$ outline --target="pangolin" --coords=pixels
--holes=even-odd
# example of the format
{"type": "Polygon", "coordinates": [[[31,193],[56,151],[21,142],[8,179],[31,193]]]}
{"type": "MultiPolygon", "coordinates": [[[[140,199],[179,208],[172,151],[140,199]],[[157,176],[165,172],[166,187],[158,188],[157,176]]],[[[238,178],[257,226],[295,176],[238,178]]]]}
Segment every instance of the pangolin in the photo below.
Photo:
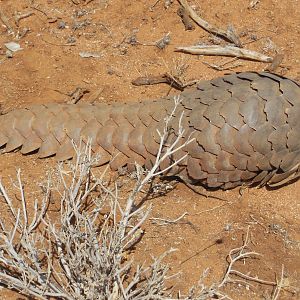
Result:
{"type": "MultiPolygon", "coordinates": [[[[192,141],[161,163],[160,168],[165,169],[183,156],[185,158],[169,170],[166,175],[176,175],[185,181],[203,185],[209,188],[229,189],[244,184],[254,184],[276,186],[298,177],[300,172],[300,87],[297,82],[271,73],[243,72],[226,75],[209,81],[201,81],[194,87],[184,90],[179,96],[180,102],[169,124],[168,136],[162,151],[178,137],[179,118],[184,132],[178,143],[182,145],[192,137],[192,141]]],[[[20,149],[22,154],[37,152],[40,159],[55,155],[58,160],[71,159],[74,155],[73,142],[91,140],[92,150],[100,156],[100,164],[109,163],[112,170],[137,163],[149,168],[154,164],[159,149],[160,141],[159,133],[164,128],[166,116],[170,114],[174,108],[174,97],[166,97],[158,100],[142,101],[138,103],[88,104],[53,104],[34,105],[12,111],[0,116],[0,145],[5,153],[20,149]]]]}

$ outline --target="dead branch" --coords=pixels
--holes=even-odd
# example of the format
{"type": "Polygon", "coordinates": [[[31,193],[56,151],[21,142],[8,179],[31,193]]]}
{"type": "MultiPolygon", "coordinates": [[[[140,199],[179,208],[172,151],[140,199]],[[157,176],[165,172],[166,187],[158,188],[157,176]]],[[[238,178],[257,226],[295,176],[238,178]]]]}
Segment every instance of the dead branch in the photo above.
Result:
{"type": "Polygon", "coordinates": [[[16,290],[24,294],[45,300],[51,297],[64,300],[97,299],[166,299],[169,293],[165,285],[169,268],[162,264],[162,260],[172,249],[153,261],[148,267],[138,266],[133,271],[133,263],[124,258],[129,248],[137,243],[143,233],[142,226],[151,211],[151,206],[146,207],[142,205],[137,209],[137,204],[141,201],[139,192],[156,176],[167,171],[187,156],[181,157],[170,166],[163,170],[158,171],[162,162],[193,140],[189,137],[184,144],[182,141],[184,131],[182,124],[183,113],[178,121],[178,136],[171,145],[165,145],[169,134],[170,121],[175,117],[175,113],[180,103],[180,97],[174,97],[174,109],[165,117],[163,132],[158,132],[161,138],[160,146],[153,168],[146,172],[137,165],[137,182],[132,192],[123,205],[119,203],[120,199],[118,187],[115,183],[112,187],[105,184],[101,178],[94,177],[90,168],[96,163],[97,159],[92,157],[91,143],[87,143],[86,148],[74,144],[76,158],[66,168],[64,164],[59,164],[58,169],[54,176],[49,177],[44,200],[40,206],[35,203],[33,215],[28,212],[26,197],[20,174],[18,172],[18,188],[21,201],[20,208],[16,207],[14,202],[10,198],[0,180],[0,199],[3,198],[10,213],[12,224],[6,224],[0,212],[0,283],[16,290]],[[54,193],[59,197],[60,203],[59,215],[52,219],[52,215],[46,213],[47,204],[54,193]]]}
{"type": "Polygon", "coordinates": [[[283,287],[285,287],[284,278],[284,265],[282,265],[281,274],[281,276],[279,282],[278,282],[276,287],[272,296],[272,300],[276,300],[279,299],[279,295],[283,287]]]}
{"type": "Polygon", "coordinates": [[[17,12],[14,16],[15,23],[18,28],[19,26],[19,24],[20,20],[31,16],[35,13],[31,11],[29,11],[29,12],[21,14],[22,13],[17,12]]]}
{"type": "Polygon", "coordinates": [[[10,24],[8,17],[4,14],[4,13],[0,8],[0,19],[7,29],[7,31],[9,34],[14,32],[14,31],[11,25],[10,24]]]}
{"type": "Polygon", "coordinates": [[[87,5],[93,1],[95,0],[85,0],[84,5],[87,5]]]}
{"type": "Polygon", "coordinates": [[[284,55],[280,54],[277,54],[274,58],[272,62],[265,70],[269,72],[274,72],[281,64],[284,58],[284,55]]]}
{"type": "Polygon", "coordinates": [[[170,33],[165,34],[162,38],[154,42],[148,43],[143,43],[137,40],[136,35],[134,32],[129,38],[127,42],[128,43],[132,45],[152,46],[154,46],[162,50],[163,49],[165,49],[167,45],[169,45],[171,40],[170,33]]]}
{"type": "Polygon", "coordinates": [[[251,0],[251,2],[249,4],[248,9],[256,9],[258,4],[259,4],[260,1],[258,0],[251,0]]]}
{"type": "Polygon", "coordinates": [[[155,76],[145,76],[139,77],[132,81],[132,84],[136,86],[151,85],[165,83],[178,90],[183,91],[186,87],[191,86],[197,83],[199,81],[195,80],[187,83],[183,83],[179,78],[168,73],[166,73],[161,75],[155,76]]]}
{"type": "Polygon", "coordinates": [[[259,253],[247,250],[249,242],[249,233],[250,227],[249,225],[246,235],[245,240],[242,246],[238,248],[230,250],[230,251],[228,255],[229,264],[228,265],[227,270],[223,278],[223,279],[219,285],[219,288],[223,287],[225,284],[230,283],[241,282],[238,280],[233,279],[229,276],[234,274],[234,275],[247,280],[250,281],[258,282],[258,283],[266,285],[277,286],[277,283],[260,279],[259,278],[250,276],[239,271],[234,269],[234,266],[237,261],[248,258],[252,258],[252,257],[260,255],[259,253]]]}
{"type": "Polygon", "coordinates": [[[55,89],[53,90],[63,95],[70,97],[70,99],[66,100],[66,103],[71,104],[75,104],[79,102],[79,101],[85,94],[90,93],[90,90],[85,88],[77,87],[74,91],[67,93],[65,93],[57,89],[55,89]]]}
{"type": "Polygon", "coordinates": [[[258,52],[233,46],[229,46],[229,45],[224,47],[216,45],[195,45],[197,46],[182,47],[178,47],[174,50],[176,51],[197,55],[220,56],[225,56],[234,57],[251,60],[264,62],[268,62],[269,63],[273,61],[273,58],[265,55],[258,52]]]}
{"type": "Polygon", "coordinates": [[[179,2],[184,8],[192,19],[201,27],[207,31],[218,36],[220,36],[233,43],[238,47],[241,47],[241,43],[238,36],[235,34],[231,28],[228,28],[227,31],[224,30],[216,27],[216,26],[210,24],[199,16],[198,15],[191,7],[186,0],[178,0],[179,2]]]}
{"type": "Polygon", "coordinates": [[[239,59],[237,58],[233,58],[228,61],[218,64],[213,64],[203,61],[202,63],[208,66],[213,69],[218,71],[231,70],[240,66],[242,66],[242,64],[238,62],[234,63],[232,63],[239,59]],[[229,64],[231,65],[228,65],[229,64]]]}
{"type": "Polygon", "coordinates": [[[85,94],[90,93],[90,90],[85,88],[77,87],[73,92],[69,93],[68,94],[69,98],[70,96],[70,100],[66,103],[72,104],[76,104],[85,94]]]}
{"type": "Polygon", "coordinates": [[[177,13],[180,17],[181,18],[183,23],[185,27],[186,32],[187,31],[191,31],[195,29],[195,28],[189,17],[189,15],[185,8],[181,6],[177,11],[177,13]]]}

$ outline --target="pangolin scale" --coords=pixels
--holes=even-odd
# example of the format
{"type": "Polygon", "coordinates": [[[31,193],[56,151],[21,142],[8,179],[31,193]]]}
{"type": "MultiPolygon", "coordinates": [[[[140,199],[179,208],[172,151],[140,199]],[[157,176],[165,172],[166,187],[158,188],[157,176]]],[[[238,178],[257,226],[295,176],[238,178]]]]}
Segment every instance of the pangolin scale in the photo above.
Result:
{"type": "MultiPolygon", "coordinates": [[[[180,95],[180,103],[170,124],[170,134],[166,144],[170,144],[177,137],[179,117],[183,111],[182,125],[185,131],[180,143],[184,143],[188,138],[193,137],[193,141],[162,163],[160,168],[166,168],[177,159],[187,154],[185,159],[168,171],[166,175],[176,175],[186,181],[201,184],[207,187],[227,189],[244,184],[255,184],[276,186],[298,177],[300,172],[300,86],[295,81],[270,73],[243,72],[224,76],[208,81],[200,81],[197,86],[183,91],[180,95]]],[[[162,131],[166,117],[174,109],[174,97],[167,97],[158,100],[135,103],[95,104],[56,104],[34,105],[21,109],[17,109],[0,116],[0,145],[5,153],[20,149],[22,155],[38,151],[38,156],[42,158],[55,155],[58,160],[67,160],[74,156],[73,142],[92,140],[92,151],[100,154],[100,164],[109,163],[113,171],[126,165],[131,166],[136,162],[149,168],[155,160],[159,147],[160,140],[157,129],[162,131]]]]}

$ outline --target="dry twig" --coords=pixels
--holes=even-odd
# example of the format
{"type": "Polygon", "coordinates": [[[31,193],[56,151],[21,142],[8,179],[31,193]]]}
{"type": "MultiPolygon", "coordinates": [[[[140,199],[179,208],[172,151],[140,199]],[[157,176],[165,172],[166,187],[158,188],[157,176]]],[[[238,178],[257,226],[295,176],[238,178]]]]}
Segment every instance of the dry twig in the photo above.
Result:
{"type": "Polygon", "coordinates": [[[260,0],[251,0],[248,7],[249,9],[253,9],[257,8],[258,3],[259,5],[260,0]]]}
{"type": "Polygon", "coordinates": [[[220,71],[229,70],[233,70],[233,69],[238,67],[242,65],[243,64],[236,62],[237,63],[233,63],[239,58],[235,58],[233,59],[229,59],[231,60],[218,64],[213,64],[206,62],[203,61],[202,63],[210,67],[215,70],[220,71]],[[229,64],[231,65],[228,65],[229,64]]]}
{"type": "Polygon", "coordinates": [[[186,87],[196,84],[198,81],[195,80],[187,83],[183,83],[180,79],[168,73],[164,73],[166,74],[155,76],[151,76],[139,77],[132,81],[132,84],[136,86],[148,85],[152,85],[156,84],[165,83],[169,85],[173,88],[183,91],[186,87]]]}
{"type": "Polygon", "coordinates": [[[7,32],[10,34],[14,32],[14,31],[11,25],[10,24],[8,17],[4,14],[4,13],[0,8],[0,19],[7,29],[7,32]]]}
{"type": "Polygon", "coordinates": [[[236,262],[242,260],[242,259],[251,258],[251,257],[260,255],[259,253],[251,251],[247,251],[247,249],[249,242],[249,231],[250,227],[248,227],[244,243],[241,247],[230,250],[230,251],[228,255],[229,262],[226,273],[225,274],[223,278],[223,279],[219,285],[219,288],[223,286],[228,283],[233,283],[237,282],[241,283],[245,283],[245,282],[231,278],[230,275],[235,275],[238,277],[251,281],[257,282],[261,284],[274,286],[278,285],[276,284],[278,283],[260,279],[259,278],[250,276],[239,271],[234,269],[234,266],[236,262]]]}
{"type": "Polygon", "coordinates": [[[233,43],[238,47],[242,46],[241,45],[239,38],[230,27],[229,29],[228,27],[227,31],[224,30],[216,27],[216,26],[210,24],[199,16],[198,15],[191,7],[186,0],[178,0],[178,1],[184,8],[192,19],[201,27],[207,31],[218,36],[220,36],[233,43]]]}
{"type": "Polygon", "coordinates": [[[68,97],[69,95],[70,99],[67,103],[71,104],[75,104],[79,102],[79,101],[85,94],[90,93],[90,90],[85,88],[77,87],[73,92],[69,93],[68,92],[68,97]]]}
{"type": "Polygon", "coordinates": [[[186,32],[187,31],[191,31],[195,29],[194,25],[191,21],[189,17],[189,15],[185,8],[181,6],[177,11],[177,14],[180,16],[185,27],[186,32]]]}
{"type": "MultiPolygon", "coordinates": [[[[158,154],[153,168],[146,173],[137,165],[137,183],[125,204],[125,208],[121,206],[117,184],[112,188],[106,185],[101,178],[95,178],[91,172],[91,166],[95,164],[98,159],[91,157],[91,147],[89,143],[85,148],[74,146],[77,154],[76,159],[66,170],[63,164],[59,164],[56,180],[49,178],[45,189],[46,193],[40,208],[35,202],[33,218],[28,212],[26,198],[19,171],[17,176],[22,208],[16,208],[0,180],[0,195],[4,200],[11,215],[12,225],[8,224],[0,217],[0,282],[10,288],[17,290],[21,293],[41,299],[53,298],[70,300],[95,299],[169,299],[166,283],[168,267],[162,264],[163,258],[175,249],[168,251],[158,258],[148,267],[138,266],[134,271],[132,262],[126,260],[126,251],[140,239],[142,233],[141,227],[150,212],[151,206],[147,208],[143,206],[136,209],[140,191],[156,176],[168,170],[157,171],[162,161],[189,143],[189,138],[184,145],[180,143],[184,133],[180,117],[178,137],[169,147],[165,145],[169,132],[169,123],[174,116],[180,100],[176,97],[173,111],[166,117],[164,130],[160,133],[161,141],[158,154]],[[58,195],[61,199],[59,217],[52,218],[45,212],[52,194],[58,195]]],[[[185,156],[173,163],[172,167],[179,163],[185,156]]]]}
{"type": "Polygon", "coordinates": [[[22,13],[17,12],[14,16],[15,23],[18,28],[19,26],[19,24],[20,20],[31,16],[35,13],[31,11],[29,11],[29,12],[21,14],[22,13]]]}
{"type": "Polygon", "coordinates": [[[171,40],[170,33],[165,34],[162,38],[154,42],[148,43],[143,43],[137,40],[135,31],[129,38],[128,41],[129,44],[134,45],[150,46],[154,46],[162,50],[163,49],[165,49],[167,45],[169,45],[171,40]]]}
{"type": "Polygon", "coordinates": [[[274,58],[272,62],[265,70],[269,72],[273,72],[276,71],[276,70],[281,64],[284,58],[284,55],[280,54],[277,54],[274,58]]]}
{"type": "Polygon", "coordinates": [[[273,61],[273,58],[252,50],[245,49],[232,46],[227,46],[223,47],[216,45],[195,45],[197,46],[182,47],[178,47],[177,46],[176,51],[193,54],[198,55],[221,56],[227,56],[234,57],[251,60],[265,62],[269,62],[269,63],[273,61]]]}
{"type": "Polygon", "coordinates": [[[182,215],[173,220],[169,219],[166,219],[154,217],[150,218],[150,220],[154,223],[159,224],[157,225],[161,226],[172,224],[175,224],[181,220],[187,215],[189,214],[186,212],[185,211],[182,215]]]}

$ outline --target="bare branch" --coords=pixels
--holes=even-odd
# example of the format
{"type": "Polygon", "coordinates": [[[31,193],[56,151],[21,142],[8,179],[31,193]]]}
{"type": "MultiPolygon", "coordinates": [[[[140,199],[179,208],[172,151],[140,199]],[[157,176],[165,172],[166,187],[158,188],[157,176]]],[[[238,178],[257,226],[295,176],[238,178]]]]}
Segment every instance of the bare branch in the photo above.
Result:
{"type": "Polygon", "coordinates": [[[219,56],[226,56],[252,60],[256,61],[267,62],[269,63],[273,61],[273,58],[252,50],[245,49],[232,46],[227,46],[223,47],[216,45],[195,45],[197,46],[182,47],[178,47],[174,50],[177,51],[192,54],[198,55],[219,56]]]}
{"type": "Polygon", "coordinates": [[[220,36],[233,43],[240,48],[241,44],[241,43],[237,35],[230,28],[225,31],[225,30],[216,27],[216,26],[212,25],[200,17],[191,7],[186,0],[178,0],[178,1],[184,8],[192,19],[201,27],[207,31],[213,34],[220,36]]]}

